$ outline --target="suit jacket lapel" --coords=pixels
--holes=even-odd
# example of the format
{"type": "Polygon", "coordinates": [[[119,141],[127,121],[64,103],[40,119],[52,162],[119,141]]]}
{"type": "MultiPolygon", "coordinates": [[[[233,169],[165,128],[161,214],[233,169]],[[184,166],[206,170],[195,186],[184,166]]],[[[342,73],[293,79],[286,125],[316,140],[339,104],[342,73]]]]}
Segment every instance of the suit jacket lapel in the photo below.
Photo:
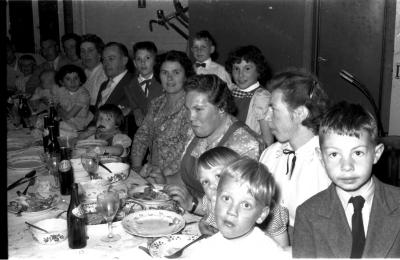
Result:
{"type": "Polygon", "coordinates": [[[395,201],[395,199],[386,197],[385,188],[381,182],[375,177],[373,177],[375,184],[375,189],[370,218],[363,257],[377,257],[382,258],[386,257],[396,238],[399,234],[400,226],[400,205],[399,201],[395,201]]]}
{"type": "Polygon", "coordinates": [[[127,105],[125,104],[120,104],[117,102],[120,102],[120,97],[124,95],[123,86],[129,84],[129,80],[131,79],[130,74],[128,71],[122,79],[121,79],[112,92],[105,103],[112,103],[118,105],[127,105]]]}
{"type": "Polygon", "coordinates": [[[352,241],[352,236],[350,228],[347,221],[343,207],[337,194],[335,188],[334,184],[329,185],[329,193],[326,193],[327,198],[323,200],[330,203],[324,203],[324,207],[319,208],[319,214],[324,217],[321,221],[321,232],[327,232],[323,237],[328,238],[326,242],[330,248],[333,253],[334,257],[341,258],[350,256],[352,241]]]}

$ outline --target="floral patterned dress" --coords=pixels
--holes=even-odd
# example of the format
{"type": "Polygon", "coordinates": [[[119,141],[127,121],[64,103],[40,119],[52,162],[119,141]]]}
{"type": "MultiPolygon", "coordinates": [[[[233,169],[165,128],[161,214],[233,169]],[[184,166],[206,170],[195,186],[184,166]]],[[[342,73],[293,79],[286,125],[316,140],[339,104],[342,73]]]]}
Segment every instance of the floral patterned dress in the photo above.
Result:
{"type": "Polygon", "coordinates": [[[180,161],[188,135],[190,124],[186,114],[186,110],[184,106],[185,96],[183,95],[175,105],[173,109],[168,113],[165,108],[166,107],[167,99],[165,94],[152,100],[150,106],[149,110],[142,124],[135,135],[132,147],[132,156],[142,161],[146,153],[147,148],[150,148],[149,163],[158,167],[163,171],[168,167],[170,173],[176,173],[178,170],[180,165],[180,161]]]}

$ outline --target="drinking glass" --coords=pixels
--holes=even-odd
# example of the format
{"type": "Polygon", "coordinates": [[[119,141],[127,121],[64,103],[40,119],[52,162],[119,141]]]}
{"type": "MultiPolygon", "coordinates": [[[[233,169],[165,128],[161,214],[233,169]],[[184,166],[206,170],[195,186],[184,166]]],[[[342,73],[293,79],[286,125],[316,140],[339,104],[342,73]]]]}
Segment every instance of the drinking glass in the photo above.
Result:
{"type": "Polygon", "coordinates": [[[88,172],[91,180],[96,179],[97,179],[97,175],[96,173],[98,169],[99,162],[99,158],[97,154],[95,153],[86,153],[82,155],[81,156],[81,160],[83,168],[88,172]]]}
{"type": "Polygon", "coordinates": [[[97,197],[97,212],[101,214],[105,219],[107,221],[108,227],[108,235],[101,238],[101,241],[106,242],[113,242],[118,240],[122,237],[120,235],[112,233],[112,222],[120,206],[120,202],[119,195],[117,192],[111,191],[107,191],[107,192],[99,194],[97,197]]]}

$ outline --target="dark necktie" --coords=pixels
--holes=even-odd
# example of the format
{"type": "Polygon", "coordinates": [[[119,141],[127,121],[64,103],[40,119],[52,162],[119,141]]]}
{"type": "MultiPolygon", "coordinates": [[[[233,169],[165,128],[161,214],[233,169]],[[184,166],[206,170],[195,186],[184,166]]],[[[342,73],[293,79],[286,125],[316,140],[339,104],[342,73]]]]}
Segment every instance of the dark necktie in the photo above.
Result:
{"type": "Polygon", "coordinates": [[[144,92],[145,96],[148,97],[149,91],[149,87],[151,84],[151,79],[147,79],[149,80],[145,80],[140,83],[139,86],[142,88],[143,85],[145,85],[144,92]]]}
{"type": "Polygon", "coordinates": [[[363,224],[362,213],[362,209],[365,202],[365,199],[361,196],[357,196],[355,197],[351,197],[348,203],[352,203],[354,207],[354,212],[352,218],[352,245],[351,254],[350,258],[361,258],[364,249],[365,241],[365,234],[363,224]]]}
{"type": "Polygon", "coordinates": [[[288,149],[284,149],[283,152],[284,154],[288,155],[287,162],[287,170],[286,175],[289,174],[289,178],[290,180],[293,173],[296,161],[296,158],[295,151],[290,150],[288,149]],[[292,159],[290,173],[289,170],[289,158],[291,154],[293,154],[293,158],[292,159]]]}
{"type": "Polygon", "coordinates": [[[206,67],[206,63],[204,63],[196,62],[195,64],[196,68],[201,67],[205,68],[206,67]]]}
{"type": "Polygon", "coordinates": [[[232,90],[232,95],[237,98],[250,98],[252,97],[254,93],[253,91],[249,92],[246,92],[241,90],[237,88],[236,88],[232,90]]]}

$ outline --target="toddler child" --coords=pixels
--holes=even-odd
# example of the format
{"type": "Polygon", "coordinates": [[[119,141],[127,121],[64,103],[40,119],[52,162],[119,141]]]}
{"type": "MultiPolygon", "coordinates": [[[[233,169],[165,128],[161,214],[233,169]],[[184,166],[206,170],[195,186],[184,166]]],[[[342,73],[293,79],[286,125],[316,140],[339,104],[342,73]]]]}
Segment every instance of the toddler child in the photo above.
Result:
{"type": "Polygon", "coordinates": [[[31,77],[36,66],[36,62],[35,58],[31,55],[25,54],[27,55],[22,55],[18,60],[18,66],[20,71],[23,75],[17,78],[15,82],[17,92],[21,93],[25,93],[25,89],[26,83],[30,78],[31,77]]]}
{"type": "Polygon", "coordinates": [[[131,95],[128,94],[128,98],[130,105],[132,111],[135,117],[135,121],[137,126],[141,125],[145,115],[147,114],[148,109],[151,100],[159,96],[164,92],[160,84],[156,79],[156,77],[154,77],[153,70],[155,64],[157,53],[157,47],[153,42],[149,41],[142,41],[134,44],[133,49],[134,64],[138,74],[137,79],[133,81],[133,86],[131,89],[131,95]]]}
{"type": "Polygon", "coordinates": [[[125,161],[129,153],[129,149],[131,145],[132,141],[127,135],[122,133],[121,130],[124,119],[123,114],[120,108],[113,104],[105,104],[99,108],[96,118],[96,127],[91,127],[85,132],[79,134],[78,139],[100,139],[104,140],[108,142],[108,147],[96,147],[93,151],[99,154],[105,154],[119,156],[125,161]]]}
{"type": "Polygon", "coordinates": [[[269,237],[255,225],[260,224],[265,220],[269,213],[272,199],[275,193],[276,186],[272,176],[264,165],[253,159],[244,157],[229,165],[222,170],[220,180],[217,189],[215,212],[216,221],[219,232],[209,238],[201,240],[196,244],[185,250],[184,254],[192,259],[245,259],[250,257],[258,259],[267,257],[271,259],[280,258],[288,258],[287,253],[280,247],[269,237]]]}
{"type": "Polygon", "coordinates": [[[245,123],[254,131],[261,136],[265,144],[268,145],[272,144],[273,140],[273,136],[266,120],[269,102],[271,94],[264,86],[266,82],[271,76],[271,72],[263,54],[256,46],[249,45],[240,47],[230,53],[228,57],[225,65],[233,80],[236,85],[232,92],[236,104],[238,109],[238,113],[236,117],[241,121],[245,123]]]}
{"type": "Polygon", "coordinates": [[[202,234],[211,235],[218,231],[215,220],[214,213],[217,187],[222,169],[227,165],[237,160],[240,156],[236,152],[229,148],[220,146],[213,148],[203,153],[196,162],[197,176],[204,190],[205,194],[202,199],[202,207],[197,207],[203,212],[205,212],[205,216],[199,221],[199,229],[202,234]]]}
{"type": "Polygon", "coordinates": [[[233,84],[230,76],[227,72],[224,67],[212,60],[217,55],[216,50],[216,41],[208,31],[203,30],[196,33],[193,38],[191,50],[195,59],[194,68],[197,75],[202,74],[215,74],[220,78],[227,83],[229,89],[233,89],[233,84]]]}
{"type": "Polygon", "coordinates": [[[373,116],[360,105],[352,104],[343,101],[335,105],[326,113],[322,119],[319,131],[320,155],[332,184],[326,189],[313,196],[297,208],[294,227],[293,256],[305,258],[400,258],[400,188],[385,184],[372,175],[372,167],[379,159],[385,147],[377,139],[377,125],[373,116]]]}
{"type": "Polygon", "coordinates": [[[56,83],[55,78],[55,70],[45,70],[39,76],[40,80],[40,84],[38,88],[36,88],[34,93],[30,99],[30,104],[33,110],[39,112],[43,110],[48,109],[50,103],[55,103],[55,98],[57,94],[59,87],[56,83]]]}
{"type": "MultiPolygon", "coordinates": [[[[215,221],[214,211],[215,205],[217,187],[224,167],[238,160],[240,156],[230,148],[224,147],[215,147],[203,153],[197,160],[197,176],[204,190],[205,194],[202,200],[202,207],[198,207],[206,214],[199,222],[199,229],[202,234],[211,235],[218,231],[215,221]]],[[[287,230],[288,220],[288,213],[287,209],[279,205],[274,205],[271,209],[267,221],[264,221],[260,226],[266,234],[275,240],[280,246],[284,248],[289,246],[287,230]]]]}
{"type": "Polygon", "coordinates": [[[60,129],[75,130],[79,131],[85,129],[89,123],[93,118],[93,114],[89,111],[90,99],[90,95],[86,88],[82,87],[86,80],[86,76],[82,68],[72,64],[68,64],[61,67],[56,76],[56,82],[61,86],[56,93],[56,107],[58,116],[61,118],[62,122],[60,122],[60,129]]]}

